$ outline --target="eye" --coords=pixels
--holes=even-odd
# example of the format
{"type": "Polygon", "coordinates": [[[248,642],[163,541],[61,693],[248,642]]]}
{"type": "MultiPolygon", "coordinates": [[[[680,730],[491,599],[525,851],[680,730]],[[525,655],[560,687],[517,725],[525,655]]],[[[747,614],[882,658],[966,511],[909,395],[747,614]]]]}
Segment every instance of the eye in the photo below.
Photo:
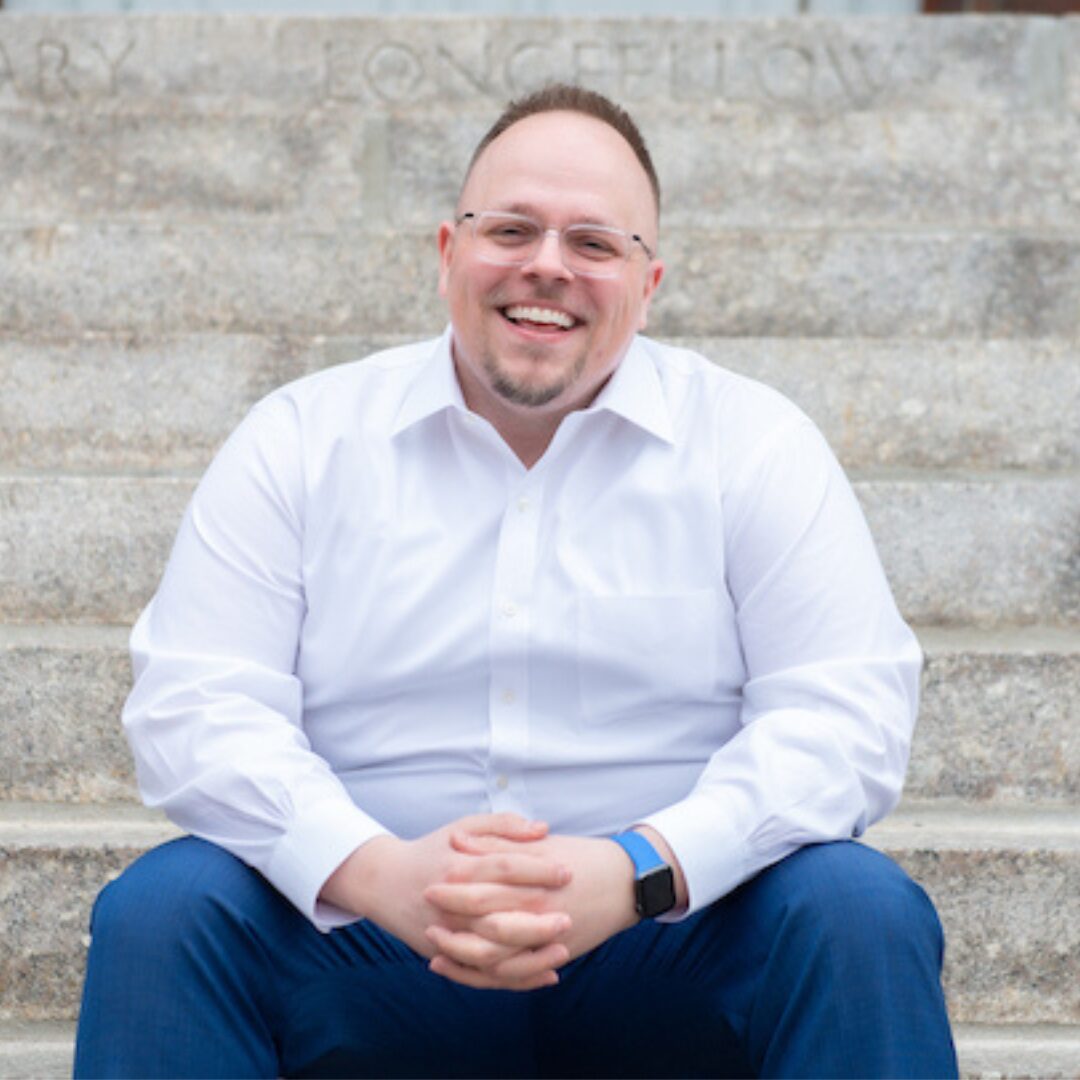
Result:
{"type": "Polygon", "coordinates": [[[621,257],[625,248],[624,240],[620,235],[599,230],[586,228],[582,229],[573,228],[568,230],[565,235],[566,242],[575,253],[585,258],[596,261],[615,259],[621,257]]]}
{"type": "Polygon", "coordinates": [[[538,228],[526,221],[507,219],[489,219],[482,223],[481,233],[484,238],[503,246],[514,246],[528,243],[534,240],[538,233],[538,228]]]}

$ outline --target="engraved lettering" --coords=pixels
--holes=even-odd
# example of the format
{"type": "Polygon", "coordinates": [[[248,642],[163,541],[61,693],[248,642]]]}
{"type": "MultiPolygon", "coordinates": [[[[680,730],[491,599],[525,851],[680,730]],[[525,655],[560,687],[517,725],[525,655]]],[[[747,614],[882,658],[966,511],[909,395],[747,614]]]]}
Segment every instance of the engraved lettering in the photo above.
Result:
{"type": "Polygon", "coordinates": [[[97,51],[106,64],[109,74],[109,93],[112,97],[118,94],[118,70],[134,49],[136,41],[130,40],[116,58],[110,58],[102,44],[97,42],[92,43],[92,48],[97,51]]]}
{"type": "Polygon", "coordinates": [[[637,77],[646,77],[652,74],[655,68],[654,57],[656,51],[645,42],[619,42],[616,46],[617,53],[619,93],[620,97],[631,100],[648,96],[649,90],[647,82],[643,86],[641,81],[637,81],[637,77]]]}
{"type": "Polygon", "coordinates": [[[534,42],[525,42],[518,45],[508,54],[504,66],[504,80],[510,92],[516,94],[528,91],[537,87],[543,82],[545,77],[553,77],[552,65],[543,63],[540,58],[551,49],[549,44],[534,42]],[[530,57],[534,58],[536,62],[530,62],[530,57]]]}
{"type": "Polygon", "coordinates": [[[491,80],[493,66],[492,57],[492,44],[489,40],[485,45],[483,50],[482,71],[479,75],[466,63],[456,57],[443,45],[438,46],[436,52],[437,59],[443,61],[445,67],[461,76],[473,92],[488,97],[494,96],[495,92],[491,80]]]}
{"type": "Polygon", "coordinates": [[[21,96],[17,82],[16,82],[14,70],[9,57],[2,43],[0,43],[0,92],[2,92],[5,86],[9,85],[16,96],[21,96]]]}
{"type": "Polygon", "coordinates": [[[574,81],[586,84],[590,83],[594,84],[601,80],[611,72],[602,64],[606,50],[604,44],[587,41],[576,41],[572,48],[574,81]]]}
{"type": "Polygon", "coordinates": [[[40,96],[44,98],[63,96],[78,97],[77,93],[65,74],[69,61],[69,51],[65,43],[43,40],[38,43],[38,83],[40,96]]]}
{"type": "Polygon", "coordinates": [[[726,95],[726,43],[721,40],[713,43],[712,48],[706,51],[700,66],[694,62],[694,51],[677,42],[672,42],[669,51],[670,70],[669,75],[669,91],[672,98],[680,100],[714,99],[726,95]]]}
{"type": "Polygon", "coordinates": [[[900,45],[895,42],[884,62],[870,64],[869,49],[857,42],[849,44],[846,49],[842,49],[834,42],[826,42],[825,52],[832,68],[850,100],[856,105],[866,105],[879,96],[889,81],[900,45]],[[852,78],[849,67],[855,67],[856,78],[852,78]],[[850,63],[845,64],[845,53],[850,63]]]}
{"type": "Polygon", "coordinates": [[[784,42],[772,46],[758,59],[757,74],[760,87],[767,96],[776,101],[793,102],[808,102],[814,89],[816,62],[811,50],[801,45],[784,42]]]}
{"type": "MultiPolygon", "coordinates": [[[[338,63],[340,44],[328,40],[324,46],[324,77],[323,96],[326,100],[349,101],[363,101],[364,95],[360,87],[360,80],[354,68],[351,72],[347,62],[338,63]]],[[[347,59],[351,59],[353,55],[351,51],[346,54],[347,59]]]]}
{"type": "Polygon", "coordinates": [[[713,93],[719,95],[726,94],[727,55],[726,50],[726,43],[718,40],[713,47],[712,54],[714,65],[712,87],[713,93]]]}
{"type": "Polygon", "coordinates": [[[405,45],[391,42],[381,45],[370,54],[365,62],[364,70],[371,87],[379,97],[388,102],[401,102],[413,95],[422,79],[424,72],[422,63],[415,53],[405,45]]]}
{"type": "Polygon", "coordinates": [[[51,258],[58,231],[56,226],[40,226],[32,229],[29,234],[32,247],[32,257],[34,261],[45,261],[51,258]]]}

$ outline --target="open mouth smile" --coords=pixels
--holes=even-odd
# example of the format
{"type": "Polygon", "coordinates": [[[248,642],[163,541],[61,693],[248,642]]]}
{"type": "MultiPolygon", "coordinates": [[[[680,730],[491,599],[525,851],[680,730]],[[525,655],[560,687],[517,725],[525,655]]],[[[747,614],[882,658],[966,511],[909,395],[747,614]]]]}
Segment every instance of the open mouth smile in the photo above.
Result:
{"type": "Polygon", "coordinates": [[[566,312],[551,308],[532,305],[522,305],[518,304],[501,308],[500,313],[510,322],[524,329],[558,333],[568,331],[579,325],[577,320],[566,312]]]}

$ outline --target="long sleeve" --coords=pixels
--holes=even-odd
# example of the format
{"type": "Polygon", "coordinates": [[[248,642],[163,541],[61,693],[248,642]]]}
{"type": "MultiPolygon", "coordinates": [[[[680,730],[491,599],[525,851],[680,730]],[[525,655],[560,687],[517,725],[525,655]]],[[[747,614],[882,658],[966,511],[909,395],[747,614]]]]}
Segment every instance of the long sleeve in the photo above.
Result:
{"type": "Polygon", "coordinates": [[[693,790],[681,801],[643,819],[669,841],[687,877],[691,912],[726,894],[751,876],[805,844],[854,837],[891,810],[900,796],[916,713],[921,654],[913,634],[898,613],[857,500],[837,461],[816,429],[802,417],[781,427],[737,473],[723,496],[726,581],[733,601],[746,670],[738,733],[713,754],[693,790]]]}
{"type": "Polygon", "coordinates": [[[353,920],[350,915],[318,902],[318,893],[329,874],[359,845],[385,829],[357,807],[327,763],[311,749],[302,724],[304,690],[295,673],[299,638],[305,614],[305,591],[301,573],[305,506],[299,425],[288,401],[279,397],[256,407],[218,454],[188,506],[160,587],[134,628],[131,643],[135,682],[122,719],[136,760],[138,784],[146,804],[163,809],[180,827],[220,845],[258,870],[322,930],[353,920]]]}

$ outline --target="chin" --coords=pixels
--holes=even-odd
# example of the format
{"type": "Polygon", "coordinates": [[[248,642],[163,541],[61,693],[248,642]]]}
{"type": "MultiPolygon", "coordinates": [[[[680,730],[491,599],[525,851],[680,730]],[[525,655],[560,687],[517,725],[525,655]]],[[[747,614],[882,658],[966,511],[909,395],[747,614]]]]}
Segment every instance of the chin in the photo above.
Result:
{"type": "Polygon", "coordinates": [[[539,408],[547,405],[564,395],[570,386],[564,382],[544,384],[540,383],[527,383],[511,378],[500,373],[495,373],[492,382],[493,389],[502,398],[511,403],[535,408],[539,408]]]}

